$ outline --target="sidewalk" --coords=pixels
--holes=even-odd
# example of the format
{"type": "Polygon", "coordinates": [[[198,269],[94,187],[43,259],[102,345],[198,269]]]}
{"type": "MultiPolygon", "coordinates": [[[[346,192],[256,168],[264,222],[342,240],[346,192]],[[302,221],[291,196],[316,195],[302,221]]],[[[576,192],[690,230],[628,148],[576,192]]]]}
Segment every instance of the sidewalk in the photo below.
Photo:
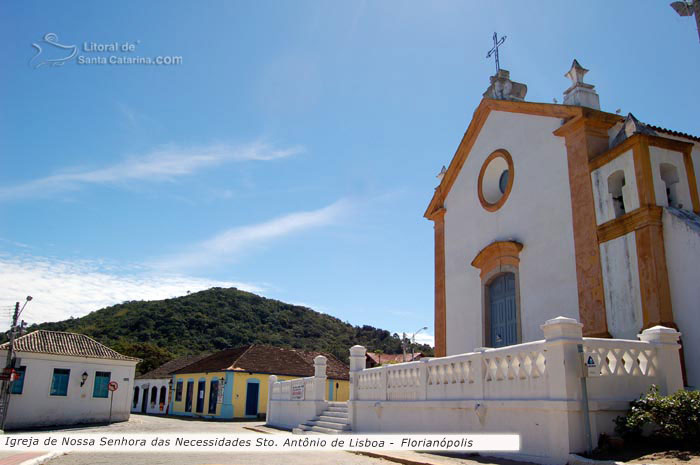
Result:
{"type": "Polygon", "coordinates": [[[43,451],[38,452],[0,452],[0,465],[38,465],[60,454],[43,451]]]}

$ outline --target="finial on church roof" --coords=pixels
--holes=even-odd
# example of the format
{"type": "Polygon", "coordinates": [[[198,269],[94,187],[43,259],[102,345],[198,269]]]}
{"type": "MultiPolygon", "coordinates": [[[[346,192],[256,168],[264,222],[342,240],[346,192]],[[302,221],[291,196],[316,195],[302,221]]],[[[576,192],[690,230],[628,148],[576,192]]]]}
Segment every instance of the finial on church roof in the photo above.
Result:
{"type": "Polygon", "coordinates": [[[569,71],[564,75],[571,80],[573,85],[579,84],[583,84],[583,77],[589,70],[584,68],[580,65],[576,59],[574,59],[571,67],[569,71]]]}
{"type": "Polygon", "coordinates": [[[570,105],[583,106],[599,110],[600,106],[599,97],[595,90],[593,85],[583,82],[584,75],[590,70],[583,68],[574,58],[571,68],[564,76],[568,78],[572,81],[572,85],[564,92],[564,105],[570,105]]]}

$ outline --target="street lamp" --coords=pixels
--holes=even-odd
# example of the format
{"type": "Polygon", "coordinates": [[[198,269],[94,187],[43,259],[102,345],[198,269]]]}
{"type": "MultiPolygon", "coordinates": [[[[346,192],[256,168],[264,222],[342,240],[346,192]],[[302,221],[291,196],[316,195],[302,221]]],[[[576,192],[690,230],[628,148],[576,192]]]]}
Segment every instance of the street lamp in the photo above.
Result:
{"type": "Polygon", "coordinates": [[[406,337],[406,333],[404,331],[402,338],[403,361],[406,362],[406,344],[407,340],[411,340],[411,361],[413,361],[414,355],[414,350],[413,345],[415,342],[415,336],[424,330],[426,330],[429,328],[426,326],[421,328],[414,332],[410,339],[406,337]]]}
{"type": "Polygon", "coordinates": [[[414,354],[415,336],[424,330],[426,330],[429,328],[426,326],[419,329],[419,330],[414,333],[411,339],[412,343],[411,344],[411,360],[413,361],[415,356],[414,354]]]}
{"type": "Polygon", "coordinates": [[[679,16],[691,16],[695,15],[696,24],[699,36],[700,38],[700,0],[692,0],[688,1],[684,0],[679,1],[674,1],[669,5],[676,11],[679,16]]]}

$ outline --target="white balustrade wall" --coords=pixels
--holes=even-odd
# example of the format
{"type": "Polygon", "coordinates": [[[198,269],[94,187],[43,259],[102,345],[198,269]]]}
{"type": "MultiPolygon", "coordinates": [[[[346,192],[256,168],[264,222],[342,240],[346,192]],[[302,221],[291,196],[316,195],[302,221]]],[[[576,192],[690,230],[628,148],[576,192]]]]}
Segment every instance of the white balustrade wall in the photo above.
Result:
{"type": "MultiPolygon", "coordinates": [[[[502,348],[480,348],[470,353],[365,369],[351,369],[351,388],[349,408],[353,431],[360,433],[374,432],[389,433],[412,432],[441,433],[499,433],[512,432],[521,434],[521,451],[508,457],[542,463],[565,464],[570,453],[583,451],[586,447],[581,382],[584,369],[579,347],[596,362],[595,371],[586,380],[588,389],[590,418],[594,447],[599,434],[614,432],[614,418],[625,413],[631,400],[636,399],[654,383],[666,394],[683,388],[678,345],[679,333],[669,328],[657,327],[646,330],[640,335],[640,341],[589,338],[582,338],[582,325],[572,319],[560,317],[547,321],[542,327],[546,339],[502,348]]],[[[351,366],[354,358],[364,360],[364,348],[357,346],[351,349],[351,366]]]]}
{"type": "Polygon", "coordinates": [[[269,383],[267,413],[267,425],[291,429],[321,413],[326,407],[327,403],[325,399],[326,373],[326,367],[327,361],[326,357],[319,355],[314,359],[315,373],[313,377],[300,378],[284,381],[278,381],[275,375],[270,376],[269,383]]]}
{"type": "MultiPolygon", "coordinates": [[[[560,317],[547,321],[542,327],[545,339],[502,348],[480,348],[470,353],[365,369],[365,347],[355,346],[350,349],[350,399],[348,409],[352,431],[359,433],[515,433],[521,434],[521,452],[502,456],[539,463],[566,464],[570,453],[585,451],[586,447],[581,381],[582,374],[586,373],[592,440],[595,447],[599,434],[614,432],[614,418],[625,413],[630,402],[646,392],[652,384],[658,385],[662,393],[672,393],[683,388],[679,351],[679,333],[670,328],[656,327],[643,331],[639,341],[582,337],[582,325],[573,319],[560,317]],[[596,365],[591,374],[581,361],[591,356],[596,365]]],[[[271,382],[268,424],[291,428],[317,415],[324,409],[323,392],[316,393],[315,377],[283,382],[271,382]],[[299,400],[292,400],[292,391],[301,383],[317,404],[303,409],[299,400]]]]}

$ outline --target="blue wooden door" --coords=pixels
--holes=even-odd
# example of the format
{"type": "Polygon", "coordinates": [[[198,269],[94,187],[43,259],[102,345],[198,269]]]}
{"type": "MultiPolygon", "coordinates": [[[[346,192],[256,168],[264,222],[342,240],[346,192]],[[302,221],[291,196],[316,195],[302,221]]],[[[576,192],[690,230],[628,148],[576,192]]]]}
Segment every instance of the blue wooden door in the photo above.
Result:
{"type": "Polygon", "coordinates": [[[257,416],[258,412],[259,390],[259,383],[248,383],[247,386],[245,416],[257,416]]]}
{"type": "Polygon", "coordinates": [[[500,347],[517,344],[517,314],[515,294],[515,277],[513,273],[505,273],[494,279],[489,286],[490,345],[493,347],[500,347]]]}

